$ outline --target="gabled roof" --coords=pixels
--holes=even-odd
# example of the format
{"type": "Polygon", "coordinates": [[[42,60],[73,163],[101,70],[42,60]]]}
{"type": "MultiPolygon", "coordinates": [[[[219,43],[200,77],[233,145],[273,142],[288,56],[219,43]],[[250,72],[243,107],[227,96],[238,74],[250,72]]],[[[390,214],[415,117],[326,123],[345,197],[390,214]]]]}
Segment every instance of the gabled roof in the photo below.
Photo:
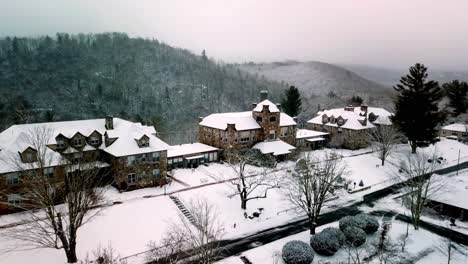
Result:
{"type": "Polygon", "coordinates": [[[269,107],[269,111],[273,113],[276,112],[280,112],[279,107],[278,109],[277,105],[267,99],[257,104],[256,107],[252,110],[255,112],[261,112],[263,110],[263,106],[267,105],[269,107]]]}
{"type": "Polygon", "coordinates": [[[271,154],[275,156],[288,154],[292,152],[290,151],[295,149],[295,147],[281,140],[273,140],[275,141],[270,141],[260,142],[256,144],[251,148],[254,149],[258,149],[263,154],[271,154]]]}
{"type": "Polygon", "coordinates": [[[226,130],[228,124],[234,124],[237,131],[247,130],[260,129],[261,127],[256,121],[253,117],[251,111],[247,111],[245,112],[219,113],[212,114],[204,118],[199,124],[202,126],[204,126],[224,130],[226,130]]]}

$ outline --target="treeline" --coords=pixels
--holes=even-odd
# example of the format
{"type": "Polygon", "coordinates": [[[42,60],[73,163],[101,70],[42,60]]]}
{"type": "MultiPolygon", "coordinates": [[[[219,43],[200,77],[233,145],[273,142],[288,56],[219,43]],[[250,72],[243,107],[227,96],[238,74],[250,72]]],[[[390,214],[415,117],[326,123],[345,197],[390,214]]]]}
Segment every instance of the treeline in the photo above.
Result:
{"type": "Polygon", "coordinates": [[[26,38],[8,37],[0,39],[0,128],[3,129],[15,123],[24,123],[95,118],[103,118],[106,114],[154,125],[164,139],[172,143],[186,142],[196,140],[197,118],[213,112],[235,111],[250,109],[252,102],[258,99],[260,90],[267,88],[274,99],[279,100],[279,95],[285,87],[281,84],[241,72],[235,66],[216,62],[209,60],[205,52],[196,55],[186,50],[174,48],[154,39],[132,38],[122,33],[106,33],[102,34],[81,34],[77,35],[61,34],[52,37],[26,38]]]}

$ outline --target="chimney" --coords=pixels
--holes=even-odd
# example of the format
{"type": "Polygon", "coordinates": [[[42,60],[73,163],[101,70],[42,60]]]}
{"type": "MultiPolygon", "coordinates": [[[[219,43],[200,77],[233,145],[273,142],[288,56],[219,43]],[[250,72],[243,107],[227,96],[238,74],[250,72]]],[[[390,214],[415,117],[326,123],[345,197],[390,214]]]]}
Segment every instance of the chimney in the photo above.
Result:
{"type": "Polygon", "coordinates": [[[105,117],[105,126],[106,130],[110,130],[114,129],[113,122],[113,117],[108,115],[108,116],[105,117]]]}
{"type": "Polygon", "coordinates": [[[257,103],[252,103],[252,108],[255,108],[257,105],[257,103]]]}
{"type": "Polygon", "coordinates": [[[281,104],[277,103],[276,105],[279,110],[281,111],[281,104]]]}
{"type": "Polygon", "coordinates": [[[294,122],[298,123],[296,122],[298,122],[298,117],[296,116],[297,117],[293,117],[294,122]]]}
{"type": "Polygon", "coordinates": [[[265,105],[261,105],[263,106],[262,111],[263,112],[269,112],[269,105],[267,104],[263,104],[265,105]]]}
{"type": "Polygon", "coordinates": [[[361,111],[366,112],[368,111],[368,106],[364,104],[361,104],[361,111]]]}
{"type": "Polygon", "coordinates": [[[260,94],[261,101],[263,101],[268,99],[268,91],[266,90],[262,90],[261,89],[260,94]]]}
{"type": "Polygon", "coordinates": [[[202,122],[203,121],[203,117],[199,116],[198,119],[199,122],[202,122]]]}
{"type": "Polygon", "coordinates": [[[236,130],[235,125],[235,123],[227,123],[227,130],[234,130],[235,131],[236,130]]]}

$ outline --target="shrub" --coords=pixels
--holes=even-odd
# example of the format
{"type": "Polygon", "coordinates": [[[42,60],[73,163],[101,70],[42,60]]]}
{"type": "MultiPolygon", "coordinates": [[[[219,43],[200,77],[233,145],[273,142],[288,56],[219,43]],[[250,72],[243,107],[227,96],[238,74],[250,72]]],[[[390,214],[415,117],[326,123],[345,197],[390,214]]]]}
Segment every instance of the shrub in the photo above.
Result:
{"type": "Polygon", "coordinates": [[[366,222],[363,218],[359,217],[351,216],[346,216],[342,218],[341,218],[339,222],[339,229],[344,232],[345,229],[349,227],[355,227],[363,229],[366,227],[366,222]]]}
{"type": "Polygon", "coordinates": [[[351,227],[347,227],[343,232],[346,238],[346,239],[351,246],[358,247],[362,245],[366,242],[366,234],[364,230],[360,228],[353,226],[349,226],[351,227]]]}
{"type": "Polygon", "coordinates": [[[378,231],[380,225],[377,219],[376,220],[373,216],[366,214],[360,214],[355,216],[356,218],[360,218],[359,222],[360,221],[366,222],[365,223],[365,225],[363,229],[367,234],[371,234],[376,232],[377,231],[378,231]]]}
{"type": "Polygon", "coordinates": [[[343,246],[346,241],[345,235],[343,233],[340,229],[332,227],[328,227],[321,231],[324,232],[325,232],[333,234],[337,239],[340,245],[340,247],[343,246]]]}
{"type": "Polygon", "coordinates": [[[322,231],[322,232],[312,236],[310,240],[310,244],[317,254],[323,255],[326,256],[331,256],[335,254],[339,249],[340,247],[340,243],[337,237],[334,232],[326,232],[322,231]]]}
{"type": "Polygon", "coordinates": [[[313,262],[314,256],[313,251],[310,245],[301,241],[293,240],[295,241],[290,241],[286,243],[283,247],[282,252],[282,257],[286,264],[309,264],[313,262]]]}

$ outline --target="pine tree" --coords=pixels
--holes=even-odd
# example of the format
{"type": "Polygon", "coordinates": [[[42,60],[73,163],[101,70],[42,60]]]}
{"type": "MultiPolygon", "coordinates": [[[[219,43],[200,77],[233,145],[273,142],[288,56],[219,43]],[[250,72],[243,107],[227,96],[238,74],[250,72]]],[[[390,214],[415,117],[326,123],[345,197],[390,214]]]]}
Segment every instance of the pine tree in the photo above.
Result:
{"type": "Polygon", "coordinates": [[[302,105],[301,96],[299,90],[294,86],[290,86],[290,88],[285,91],[285,98],[283,98],[281,102],[282,110],[287,114],[293,117],[297,116],[301,111],[302,109],[302,105]]]}
{"type": "Polygon", "coordinates": [[[445,91],[446,95],[449,100],[449,105],[453,110],[452,115],[457,116],[460,114],[465,113],[468,107],[468,83],[461,81],[455,80],[448,83],[442,84],[445,91]]]}
{"type": "Polygon", "coordinates": [[[438,104],[444,95],[438,83],[432,80],[427,80],[427,68],[422,64],[417,63],[415,66],[410,67],[408,75],[401,77],[400,83],[393,87],[397,93],[395,100],[395,113],[391,120],[401,131],[407,137],[412,149],[412,153],[416,153],[416,150],[418,142],[430,141],[432,144],[437,136],[436,126],[445,119],[445,114],[439,111],[438,104]]]}

